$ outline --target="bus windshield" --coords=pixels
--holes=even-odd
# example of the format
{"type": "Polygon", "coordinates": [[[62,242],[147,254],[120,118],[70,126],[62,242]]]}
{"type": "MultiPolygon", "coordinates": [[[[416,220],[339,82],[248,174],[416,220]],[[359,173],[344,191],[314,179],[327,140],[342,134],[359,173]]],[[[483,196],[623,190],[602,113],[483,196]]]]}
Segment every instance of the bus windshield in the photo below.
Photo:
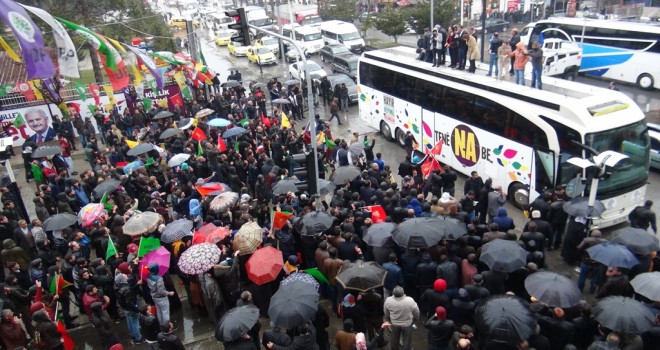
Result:
{"type": "Polygon", "coordinates": [[[349,41],[362,39],[359,33],[357,32],[353,32],[351,33],[341,34],[340,37],[343,41],[349,41]]]}
{"type": "Polygon", "coordinates": [[[249,23],[255,26],[259,27],[266,26],[272,24],[272,21],[268,18],[260,18],[262,19],[258,19],[250,20],[249,23]]]}

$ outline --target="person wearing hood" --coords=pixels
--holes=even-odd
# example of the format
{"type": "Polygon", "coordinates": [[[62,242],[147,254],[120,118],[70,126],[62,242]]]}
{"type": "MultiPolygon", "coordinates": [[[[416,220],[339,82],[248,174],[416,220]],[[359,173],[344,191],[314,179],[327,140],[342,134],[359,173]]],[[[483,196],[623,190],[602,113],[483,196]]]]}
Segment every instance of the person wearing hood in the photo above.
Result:
{"type": "Polygon", "coordinates": [[[407,209],[413,209],[415,214],[415,217],[420,217],[422,213],[422,208],[417,198],[413,198],[410,202],[410,203],[407,207],[407,209]]]}
{"type": "Polygon", "coordinates": [[[104,347],[108,349],[114,345],[120,343],[120,339],[114,329],[114,323],[106,311],[105,311],[101,302],[95,302],[90,305],[91,315],[90,319],[99,336],[104,347]]]}
{"type": "Polygon", "coordinates": [[[79,181],[75,179],[71,181],[71,187],[75,193],[82,207],[90,203],[90,200],[87,194],[82,186],[81,186],[79,181]]]}
{"type": "Polygon", "coordinates": [[[292,343],[287,346],[281,346],[270,342],[266,344],[266,348],[270,350],[319,350],[319,347],[315,340],[315,335],[313,329],[306,322],[296,327],[299,335],[294,337],[292,343]]]}
{"type": "Polygon", "coordinates": [[[148,266],[149,275],[147,279],[147,284],[152,298],[157,308],[157,317],[161,325],[170,323],[170,305],[168,297],[174,295],[174,291],[167,291],[163,279],[159,274],[159,264],[153,263],[148,266]]]}
{"type": "Polygon", "coordinates": [[[3,249],[0,254],[0,258],[3,267],[8,273],[10,268],[9,263],[14,262],[18,263],[23,270],[27,272],[30,265],[30,260],[29,256],[21,247],[17,246],[15,241],[10,239],[5,239],[3,242],[3,249]]]}
{"type": "Polygon", "coordinates": [[[498,224],[499,228],[500,231],[507,232],[507,231],[515,229],[515,224],[512,218],[508,217],[508,213],[506,209],[507,208],[501,207],[498,210],[497,215],[494,219],[493,217],[493,222],[498,224]]]}
{"type": "Polygon", "coordinates": [[[191,219],[194,223],[196,228],[198,228],[202,223],[202,217],[201,213],[202,207],[199,200],[195,198],[191,198],[188,204],[189,208],[189,215],[191,219]]]}
{"type": "Polygon", "coordinates": [[[35,329],[39,334],[40,341],[35,344],[36,348],[41,349],[64,349],[63,345],[62,334],[58,329],[57,324],[53,322],[46,310],[39,310],[34,312],[32,318],[35,323],[35,329]]]}
{"type": "Polygon", "coordinates": [[[446,319],[447,313],[445,308],[441,306],[435,307],[435,314],[426,322],[425,326],[428,330],[428,338],[429,350],[449,350],[448,344],[456,328],[454,321],[446,319]]]}
{"type": "Polygon", "coordinates": [[[124,310],[128,329],[130,334],[133,339],[133,344],[138,344],[144,341],[142,334],[140,333],[139,320],[140,311],[138,305],[137,290],[130,287],[129,278],[133,278],[129,265],[125,261],[118,266],[114,280],[117,291],[119,306],[124,310]]]}

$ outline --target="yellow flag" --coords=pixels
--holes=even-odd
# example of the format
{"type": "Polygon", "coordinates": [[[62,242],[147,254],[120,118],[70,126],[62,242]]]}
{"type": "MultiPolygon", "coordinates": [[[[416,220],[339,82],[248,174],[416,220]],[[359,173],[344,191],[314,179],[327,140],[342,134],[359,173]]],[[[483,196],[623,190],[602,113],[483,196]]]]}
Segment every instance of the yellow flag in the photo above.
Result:
{"type": "Polygon", "coordinates": [[[111,85],[103,85],[102,87],[103,89],[106,93],[108,97],[110,104],[114,106],[116,104],[116,100],[114,96],[114,91],[111,85]]]}
{"type": "Polygon", "coordinates": [[[164,108],[168,108],[168,102],[166,98],[162,99],[158,99],[157,102],[158,105],[164,108]]]}
{"type": "Polygon", "coordinates": [[[16,52],[10,47],[2,37],[0,37],[0,45],[2,48],[7,54],[11,59],[18,63],[22,62],[20,58],[16,52]]]}
{"type": "Polygon", "coordinates": [[[317,137],[317,145],[325,144],[326,140],[325,132],[321,131],[317,137]]]}
{"type": "Polygon", "coordinates": [[[125,53],[126,51],[124,47],[117,41],[106,36],[105,39],[107,39],[112,45],[114,47],[120,52],[125,53]]]}
{"type": "Polygon", "coordinates": [[[114,105],[112,104],[104,104],[103,107],[108,111],[112,111],[114,109],[114,105]]]}
{"type": "Polygon", "coordinates": [[[186,79],[183,73],[184,72],[178,71],[173,76],[178,85],[179,85],[180,89],[184,89],[186,86],[186,79]]]}
{"type": "Polygon", "coordinates": [[[139,142],[135,141],[130,141],[132,140],[125,139],[125,141],[129,147],[130,148],[132,149],[133,148],[139,144],[139,142]]]}
{"type": "Polygon", "coordinates": [[[137,87],[140,86],[140,85],[144,79],[142,75],[139,71],[136,66],[132,65],[129,67],[131,67],[133,72],[134,78],[133,86],[137,87]]]}
{"type": "Polygon", "coordinates": [[[37,87],[41,88],[41,84],[40,81],[36,80],[30,80],[29,83],[33,91],[36,98],[37,99],[43,99],[43,96],[41,92],[37,87]]]}
{"type": "Polygon", "coordinates": [[[282,127],[291,128],[291,124],[289,120],[287,115],[283,112],[281,112],[281,125],[282,127]]]}
{"type": "Polygon", "coordinates": [[[197,127],[198,123],[198,119],[197,118],[193,118],[192,125],[196,127],[197,127]]]}

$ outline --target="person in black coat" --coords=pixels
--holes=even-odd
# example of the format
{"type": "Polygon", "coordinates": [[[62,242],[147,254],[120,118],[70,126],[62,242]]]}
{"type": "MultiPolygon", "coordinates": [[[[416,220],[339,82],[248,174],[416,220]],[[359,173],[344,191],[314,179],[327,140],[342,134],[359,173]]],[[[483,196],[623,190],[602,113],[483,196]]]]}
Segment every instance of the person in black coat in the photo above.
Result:
{"type": "Polygon", "coordinates": [[[476,304],[474,302],[470,301],[468,292],[464,288],[460,288],[458,293],[458,297],[451,302],[451,307],[450,318],[459,326],[465,325],[474,326],[474,313],[476,308],[476,304]]]}
{"type": "Polygon", "coordinates": [[[547,337],[550,343],[550,350],[562,350],[566,344],[571,344],[574,336],[575,327],[572,323],[565,320],[564,317],[564,311],[560,308],[556,308],[552,310],[552,316],[540,316],[538,323],[541,328],[541,334],[547,337]]]}
{"type": "Polygon", "coordinates": [[[139,317],[140,329],[142,335],[145,340],[149,343],[156,343],[158,340],[158,334],[160,331],[160,327],[158,323],[158,319],[153,315],[147,312],[147,307],[146,305],[141,308],[139,317]]]}
{"type": "Polygon", "coordinates": [[[428,338],[429,350],[448,350],[449,342],[452,337],[453,333],[456,329],[454,322],[446,319],[446,309],[441,306],[435,307],[435,314],[426,322],[425,326],[428,330],[428,338]]]}
{"type": "Polygon", "coordinates": [[[343,298],[342,309],[342,318],[344,321],[348,319],[352,319],[354,324],[354,328],[355,332],[367,332],[367,323],[364,310],[361,306],[356,304],[356,299],[352,294],[348,294],[343,298]]]}
{"type": "Polygon", "coordinates": [[[250,339],[249,335],[245,334],[244,336],[236,340],[229,342],[223,342],[223,347],[224,345],[225,350],[259,350],[252,340],[250,339]]]}
{"type": "Polygon", "coordinates": [[[299,335],[294,337],[290,345],[286,346],[282,346],[271,343],[267,343],[266,348],[270,350],[320,350],[316,342],[316,338],[314,333],[311,328],[307,323],[303,323],[297,327],[299,335]]]}
{"type": "Polygon", "coordinates": [[[433,285],[433,288],[428,289],[423,292],[420,299],[420,303],[423,311],[429,318],[437,307],[441,306],[445,308],[448,308],[450,304],[450,300],[449,296],[445,292],[447,286],[446,282],[442,279],[436,279],[433,285]]]}
{"type": "Polygon", "coordinates": [[[186,350],[180,339],[173,333],[174,329],[174,325],[170,322],[166,324],[161,325],[161,332],[157,334],[157,339],[158,345],[160,350],[186,350]]]}

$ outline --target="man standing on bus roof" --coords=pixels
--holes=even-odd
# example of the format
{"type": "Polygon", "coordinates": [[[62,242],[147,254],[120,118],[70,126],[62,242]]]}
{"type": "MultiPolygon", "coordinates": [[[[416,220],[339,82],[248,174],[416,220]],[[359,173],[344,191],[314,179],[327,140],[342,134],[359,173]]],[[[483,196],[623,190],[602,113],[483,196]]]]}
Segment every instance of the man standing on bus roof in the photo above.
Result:
{"type": "Polygon", "coordinates": [[[458,39],[459,37],[458,43],[459,65],[457,69],[460,70],[465,70],[466,63],[467,59],[467,50],[468,52],[467,41],[465,37],[464,39],[464,33],[467,33],[460,24],[457,29],[457,30],[459,34],[458,39]]]}
{"type": "Polygon", "coordinates": [[[499,78],[499,68],[497,63],[498,61],[498,51],[500,47],[503,43],[502,39],[499,38],[499,32],[494,32],[490,41],[489,50],[490,57],[489,58],[489,70],[487,76],[492,76],[493,66],[495,69],[495,76],[499,78]]]}
{"type": "Polygon", "coordinates": [[[543,58],[543,51],[540,47],[539,42],[532,42],[532,49],[528,53],[531,59],[532,65],[532,77],[531,86],[532,88],[536,87],[540,90],[542,90],[542,80],[543,58]]]}
{"type": "MultiPolygon", "coordinates": [[[[517,46],[517,45],[521,40],[518,29],[516,28],[512,28],[511,31],[511,38],[509,41],[510,45],[513,51],[517,46]]],[[[514,70],[513,66],[515,61],[515,57],[511,57],[511,67],[509,72],[510,76],[514,76],[514,70]]]]}

